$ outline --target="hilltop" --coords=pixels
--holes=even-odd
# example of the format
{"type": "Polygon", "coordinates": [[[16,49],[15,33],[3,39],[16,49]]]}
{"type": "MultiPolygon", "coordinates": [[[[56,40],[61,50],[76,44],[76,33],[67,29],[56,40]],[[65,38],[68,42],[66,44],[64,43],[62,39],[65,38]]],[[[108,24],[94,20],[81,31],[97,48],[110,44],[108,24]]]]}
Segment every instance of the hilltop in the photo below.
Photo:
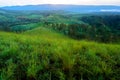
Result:
{"type": "Polygon", "coordinates": [[[50,79],[65,80],[76,79],[74,80],[83,79],[92,79],[96,80],[100,79],[104,80],[109,79],[119,79],[119,73],[120,67],[119,69],[120,55],[120,45],[114,44],[106,44],[93,42],[83,41],[85,40],[80,41],[74,40],[67,37],[62,34],[56,32],[47,28],[43,27],[38,27],[38,28],[24,32],[19,34],[6,32],[0,32],[0,66],[0,75],[1,75],[0,79],[8,80],[23,80],[21,79],[28,80],[43,80],[50,79]]]}

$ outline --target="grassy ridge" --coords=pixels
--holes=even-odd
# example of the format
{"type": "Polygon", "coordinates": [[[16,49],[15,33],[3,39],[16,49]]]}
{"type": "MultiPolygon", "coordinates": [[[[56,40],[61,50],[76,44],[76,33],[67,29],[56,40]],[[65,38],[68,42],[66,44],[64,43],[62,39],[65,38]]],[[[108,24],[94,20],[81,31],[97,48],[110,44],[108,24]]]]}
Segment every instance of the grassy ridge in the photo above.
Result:
{"type": "Polygon", "coordinates": [[[21,34],[10,33],[4,32],[0,32],[0,80],[81,80],[79,79],[88,80],[116,80],[120,79],[120,73],[119,75],[120,70],[119,65],[120,67],[120,45],[114,44],[105,44],[93,42],[81,41],[73,40],[61,34],[55,32],[46,28],[40,27],[35,29],[27,31],[21,34]]]}

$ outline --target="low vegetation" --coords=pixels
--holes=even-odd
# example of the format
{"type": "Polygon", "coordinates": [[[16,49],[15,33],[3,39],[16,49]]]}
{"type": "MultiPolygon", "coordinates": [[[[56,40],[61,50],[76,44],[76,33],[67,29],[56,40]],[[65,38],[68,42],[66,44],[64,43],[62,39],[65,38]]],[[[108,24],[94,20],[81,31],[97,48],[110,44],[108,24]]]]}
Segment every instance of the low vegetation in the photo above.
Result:
{"type": "Polygon", "coordinates": [[[120,73],[119,75],[120,69],[120,45],[114,44],[106,44],[94,42],[90,42],[82,40],[81,41],[70,39],[70,38],[63,35],[47,28],[43,27],[40,27],[35,29],[31,30],[18,34],[6,32],[0,32],[0,80],[119,80],[120,78],[120,73]]]}

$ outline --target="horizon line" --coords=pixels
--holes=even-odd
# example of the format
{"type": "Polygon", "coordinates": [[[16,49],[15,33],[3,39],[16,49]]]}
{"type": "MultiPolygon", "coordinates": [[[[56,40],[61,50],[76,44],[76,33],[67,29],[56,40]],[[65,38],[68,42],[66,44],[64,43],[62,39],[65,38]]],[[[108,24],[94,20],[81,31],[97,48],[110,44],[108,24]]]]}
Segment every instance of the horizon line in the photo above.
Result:
{"type": "Polygon", "coordinates": [[[27,4],[23,5],[10,5],[6,6],[8,5],[4,6],[0,6],[1,7],[10,7],[21,6],[19,7],[24,6],[31,6],[44,5],[67,5],[80,6],[120,6],[120,5],[110,4],[27,4]]]}

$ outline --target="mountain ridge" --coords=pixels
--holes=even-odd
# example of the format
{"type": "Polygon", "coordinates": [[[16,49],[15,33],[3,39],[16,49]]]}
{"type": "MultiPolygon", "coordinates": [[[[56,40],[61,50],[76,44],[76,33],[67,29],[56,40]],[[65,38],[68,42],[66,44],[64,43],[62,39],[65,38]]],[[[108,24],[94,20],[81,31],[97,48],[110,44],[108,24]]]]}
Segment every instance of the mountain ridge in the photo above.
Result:
{"type": "Polygon", "coordinates": [[[109,11],[116,11],[120,12],[120,6],[110,5],[72,5],[58,4],[59,5],[51,4],[43,4],[41,5],[31,5],[17,6],[9,6],[1,7],[1,9],[10,10],[19,10],[19,11],[23,10],[27,11],[25,10],[31,10],[35,11],[36,10],[40,11],[47,10],[60,10],[74,12],[84,12],[82,13],[87,12],[101,12],[102,10],[106,11],[104,10],[109,11]]]}

